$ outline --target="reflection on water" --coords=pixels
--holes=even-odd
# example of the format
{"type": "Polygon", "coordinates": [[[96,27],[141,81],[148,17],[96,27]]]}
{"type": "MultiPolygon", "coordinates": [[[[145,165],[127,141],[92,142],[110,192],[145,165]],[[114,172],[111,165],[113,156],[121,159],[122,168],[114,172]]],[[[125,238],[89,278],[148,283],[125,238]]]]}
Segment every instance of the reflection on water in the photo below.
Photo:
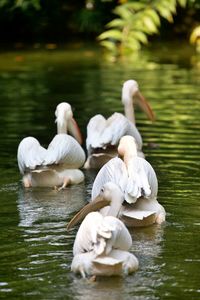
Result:
{"type": "Polygon", "coordinates": [[[27,189],[21,188],[19,192],[18,206],[20,218],[19,226],[27,227],[31,227],[33,225],[42,223],[50,219],[56,222],[61,221],[65,221],[67,216],[81,208],[85,203],[85,187],[84,183],[76,186],[77,187],[71,186],[64,190],[59,192],[53,189],[44,188],[38,189],[27,189]]]}
{"type": "Polygon", "coordinates": [[[122,60],[117,63],[105,61],[98,50],[78,49],[67,50],[1,53],[0,60],[0,93],[1,97],[0,110],[0,144],[1,158],[0,197],[1,201],[0,220],[0,298],[9,299],[100,299],[174,299],[199,299],[200,291],[200,257],[199,240],[200,212],[199,205],[200,189],[199,185],[200,171],[200,98],[199,94],[200,78],[199,58],[192,56],[188,48],[162,45],[161,48],[146,51],[129,61],[122,60]],[[122,112],[123,108],[120,99],[122,82],[131,78],[136,79],[139,83],[141,91],[150,102],[156,114],[156,123],[149,122],[140,110],[136,111],[137,125],[143,137],[145,154],[157,173],[159,184],[159,201],[167,210],[167,223],[163,226],[132,229],[133,245],[131,250],[139,259],[140,267],[136,274],[123,278],[102,278],[95,282],[89,282],[71,273],[72,248],[77,228],[66,233],[66,224],[73,214],[89,200],[92,186],[96,171],[85,171],[85,183],[70,187],[59,193],[51,189],[22,189],[16,158],[17,147],[21,139],[28,135],[34,136],[46,147],[56,133],[54,110],[57,104],[62,101],[70,101],[74,110],[74,114],[85,138],[87,121],[98,111],[107,116],[116,111],[122,112]],[[16,60],[17,55],[21,56],[21,60],[16,60]],[[149,144],[157,146],[149,148],[149,144]]]}
{"type": "Polygon", "coordinates": [[[77,292],[77,299],[81,300],[85,299],[87,300],[98,299],[96,300],[105,299],[132,299],[131,296],[135,299],[141,299],[141,294],[144,299],[157,299],[154,287],[156,281],[157,286],[162,284],[161,274],[165,264],[156,263],[155,261],[157,257],[161,255],[162,251],[163,228],[159,226],[152,226],[148,228],[143,228],[131,229],[131,233],[133,238],[133,245],[131,251],[138,257],[140,264],[139,270],[135,274],[131,274],[130,276],[122,278],[110,277],[112,278],[100,278],[95,282],[89,283],[87,280],[78,278],[74,276],[71,288],[77,292]]]}

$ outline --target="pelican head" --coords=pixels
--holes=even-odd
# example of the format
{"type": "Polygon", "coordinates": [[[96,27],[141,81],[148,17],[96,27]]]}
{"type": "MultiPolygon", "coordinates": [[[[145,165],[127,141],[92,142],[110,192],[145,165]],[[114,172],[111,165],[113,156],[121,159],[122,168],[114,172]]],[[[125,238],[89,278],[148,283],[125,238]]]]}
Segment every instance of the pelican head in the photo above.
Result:
{"type": "Polygon", "coordinates": [[[124,104],[129,101],[130,101],[131,98],[131,101],[133,96],[134,98],[135,94],[136,96],[139,90],[139,87],[137,81],[133,80],[128,80],[124,82],[122,90],[122,103],[124,104]]]}
{"type": "Polygon", "coordinates": [[[64,122],[65,122],[65,120],[71,119],[73,116],[72,109],[70,104],[66,102],[61,102],[63,103],[58,104],[56,108],[55,114],[56,118],[56,122],[60,124],[61,128],[62,127],[64,122]]]}
{"type": "Polygon", "coordinates": [[[135,123],[133,107],[133,104],[137,103],[146,114],[149,119],[153,121],[155,118],[154,114],[148,102],[141,93],[139,89],[139,87],[137,81],[133,80],[128,80],[124,82],[122,89],[122,102],[124,106],[125,110],[125,114],[129,120],[134,122],[135,123]]]}
{"type": "Polygon", "coordinates": [[[82,138],[79,127],[78,126],[74,118],[73,119],[73,114],[72,109],[70,104],[66,102],[61,102],[63,103],[58,104],[55,111],[56,120],[55,121],[57,124],[57,132],[58,134],[63,133],[68,133],[68,131],[81,145],[82,141],[82,138]]]}
{"type": "Polygon", "coordinates": [[[123,194],[119,187],[115,184],[111,182],[107,182],[107,183],[103,185],[100,192],[98,196],[80,210],[72,219],[68,224],[67,227],[68,230],[76,224],[84,219],[86,215],[93,211],[97,211],[106,206],[110,206],[109,211],[108,209],[107,215],[117,217],[119,214],[124,198],[123,194]]]}

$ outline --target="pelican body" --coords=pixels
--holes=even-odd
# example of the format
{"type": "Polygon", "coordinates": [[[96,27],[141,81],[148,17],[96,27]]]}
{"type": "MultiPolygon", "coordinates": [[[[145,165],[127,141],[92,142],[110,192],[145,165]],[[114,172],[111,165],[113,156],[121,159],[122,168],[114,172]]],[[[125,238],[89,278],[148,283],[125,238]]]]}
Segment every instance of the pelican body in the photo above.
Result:
{"type": "Polygon", "coordinates": [[[143,226],[148,226],[155,223],[160,224],[164,222],[166,213],[164,207],[157,202],[158,185],[157,178],[154,170],[150,164],[143,158],[137,156],[136,144],[134,138],[130,136],[125,136],[121,138],[118,148],[118,152],[122,158],[116,157],[107,162],[98,173],[94,181],[92,189],[92,201],[76,215],[72,223],[74,224],[90,212],[94,210],[100,210],[100,212],[103,216],[112,215],[121,219],[128,227],[143,226]],[[112,189],[110,188],[108,193],[108,187],[112,182],[112,189]]]}
{"type": "Polygon", "coordinates": [[[22,140],[19,145],[17,154],[19,170],[23,177],[22,181],[25,187],[50,187],[61,186],[61,189],[65,187],[69,184],[77,184],[85,180],[82,171],[78,169],[83,166],[85,159],[85,154],[80,144],[82,141],[80,131],[76,122],[73,117],[71,107],[68,103],[64,102],[58,105],[55,112],[57,125],[57,130],[58,134],[52,140],[47,149],[41,146],[38,140],[33,137],[27,137],[22,140]],[[68,130],[74,137],[68,135],[68,130]]]}
{"type": "Polygon", "coordinates": [[[117,155],[117,147],[119,143],[121,137],[125,135],[130,135],[134,137],[136,142],[138,154],[142,157],[145,155],[142,152],[142,139],[140,134],[135,124],[134,105],[136,101],[142,108],[146,113],[151,120],[155,119],[154,118],[153,112],[148,103],[142,95],[139,90],[138,83],[134,80],[129,80],[124,82],[122,90],[122,102],[124,106],[124,115],[116,112],[107,119],[105,119],[102,115],[98,114],[91,118],[87,126],[87,135],[86,144],[88,156],[87,160],[84,166],[86,169],[93,168],[99,169],[109,160],[117,155]]]}
{"type": "MultiPolygon", "coordinates": [[[[158,185],[156,174],[150,163],[143,158],[137,156],[136,144],[134,138],[130,136],[125,136],[121,138],[118,148],[118,152],[121,158],[117,157],[112,159],[105,165],[102,168],[97,175],[93,184],[92,193],[92,199],[95,199],[99,194],[102,187],[109,181],[115,183],[120,189],[123,194],[124,202],[120,209],[119,216],[127,226],[147,226],[156,223],[160,224],[164,222],[166,214],[163,206],[157,201],[158,185]]],[[[106,209],[102,209],[103,214],[106,209]]]]}
{"type": "Polygon", "coordinates": [[[137,259],[129,250],[132,245],[132,239],[125,225],[118,219],[116,217],[110,216],[103,217],[99,212],[90,212],[85,218],[80,226],[76,236],[73,248],[73,260],[71,266],[71,270],[76,273],[80,273],[84,278],[87,276],[109,276],[116,275],[118,276],[131,273],[137,270],[139,264],[137,259]]]}

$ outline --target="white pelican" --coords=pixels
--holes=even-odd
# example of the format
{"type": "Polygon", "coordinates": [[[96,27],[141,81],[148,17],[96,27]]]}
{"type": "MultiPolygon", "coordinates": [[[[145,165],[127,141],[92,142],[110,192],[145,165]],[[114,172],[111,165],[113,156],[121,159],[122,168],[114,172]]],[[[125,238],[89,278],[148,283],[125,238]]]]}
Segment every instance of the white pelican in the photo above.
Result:
{"type": "Polygon", "coordinates": [[[99,168],[103,166],[108,160],[116,156],[117,152],[117,148],[120,138],[125,135],[130,135],[134,137],[136,141],[138,152],[140,156],[144,157],[144,154],[142,152],[142,139],[140,134],[135,124],[134,105],[137,102],[146,113],[148,117],[152,120],[154,120],[154,115],[152,110],[150,106],[141,93],[139,89],[138,84],[135,80],[129,80],[124,82],[122,90],[122,102],[124,106],[124,111],[125,115],[116,112],[113,114],[106,120],[102,115],[98,114],[91,118],[87,126],[87,135],[86,144],[88,155],[87,161],[83,167],[87,169],[92,168],[99,168]]]}
{"type": "Polygon", "coordinates": [[[163,206],[159,204],[157,200],[158,184],[156,175],[151,165],[143,158],[137,156],[136,144],[134,138],[130,136],[124,136],[120,141],[118,149],[119,153],[123,158],[123,160],[118,157],[113,158],[104,165],[98,173],[94,181],[92,191],[92,201],[84,208],[77,215],[73,222],[78,222],[80,216],[82,219],[87,213],[93,210],[98,210],[103,207],[108,206],[99,211],[104,215],[110,215],[111,211],[115,210],[115,216],[117,216],[128,226],[147,226],[155,223],[160,224],[165,221],[165,210],[163,206]],[[102,193],[102,190],[108,182],[112,182],[116,187],[112,189],[112,193],[105,197],[105,193],[102,193]]]}
{"type": "MultiPolygon", "coordinates": [[[[104,217],[98,212],[90,212],[83,221],[77,233],[73,248],[73,253],[74,257],[72,263],[71,270],[76,273],[80,273],[84,278],[87,275],[95,275],[105,276],[129,274],[137,270],[139,264],[136,257],[128,251],[132,245],[132,239],[127,229],[123,223],[115,217],[115,210],[110,211],[110,215],[104,217]]],[[[104,190],[105,196],[108,196],[113,189],[115,185],[112,183],[107,183],[104,190]]],[[[73,221],[68,224],[68,229],[73,225],[74,221],[73,221]]]]}
{"type": "Polygon", "coordinates": [[[22,181],[25,187],[33,187],[37,186],[42,187],[48,187],[61,186],[60,189],[64,188],[69,184],[77,184],[84,180],[84,174],[78,169],[84,164],[85,158],[85,154],[80,144],[82,140],[80,131],[76,122],[73,118],[71,107],[68,103],[64,102],[58,105],[55,112],[57,125],[57,130],[58,134],[52,140],[47,149],[43,148],[38,141],[38,140],[33,137],[27,137],[22,140],[19,145],[17,154],[19,170],[23,177],[22,181]],[[75,138],[67,134],[68,130],[75,138]]]}

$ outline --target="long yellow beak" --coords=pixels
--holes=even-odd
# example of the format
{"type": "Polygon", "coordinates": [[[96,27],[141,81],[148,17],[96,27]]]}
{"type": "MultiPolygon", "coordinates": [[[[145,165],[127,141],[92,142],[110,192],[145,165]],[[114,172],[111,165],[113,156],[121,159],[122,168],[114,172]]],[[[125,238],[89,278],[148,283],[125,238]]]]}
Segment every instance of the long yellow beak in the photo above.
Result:
{"type": "Polygon", "coordinates": [[[97,197],[81,209],[71,220],[68,224],[67,226],[67,230],[71,229],[74,226],[85,218],[87,214],[88,214],[93,211],[97,211],[106,206],[110,205],[110,200],[105,199],[101,196],[97,196],[97,197]]]}
{"type": "Polygon", "coordinates": [[[138,104],[144,112],[145,112],[147,116],[151,121],[155,121],[155,116],[153,111],[149,103],[148,102],[141,93],[139,90],[136,95],[139,101],[138,100],[138,104]]]}

